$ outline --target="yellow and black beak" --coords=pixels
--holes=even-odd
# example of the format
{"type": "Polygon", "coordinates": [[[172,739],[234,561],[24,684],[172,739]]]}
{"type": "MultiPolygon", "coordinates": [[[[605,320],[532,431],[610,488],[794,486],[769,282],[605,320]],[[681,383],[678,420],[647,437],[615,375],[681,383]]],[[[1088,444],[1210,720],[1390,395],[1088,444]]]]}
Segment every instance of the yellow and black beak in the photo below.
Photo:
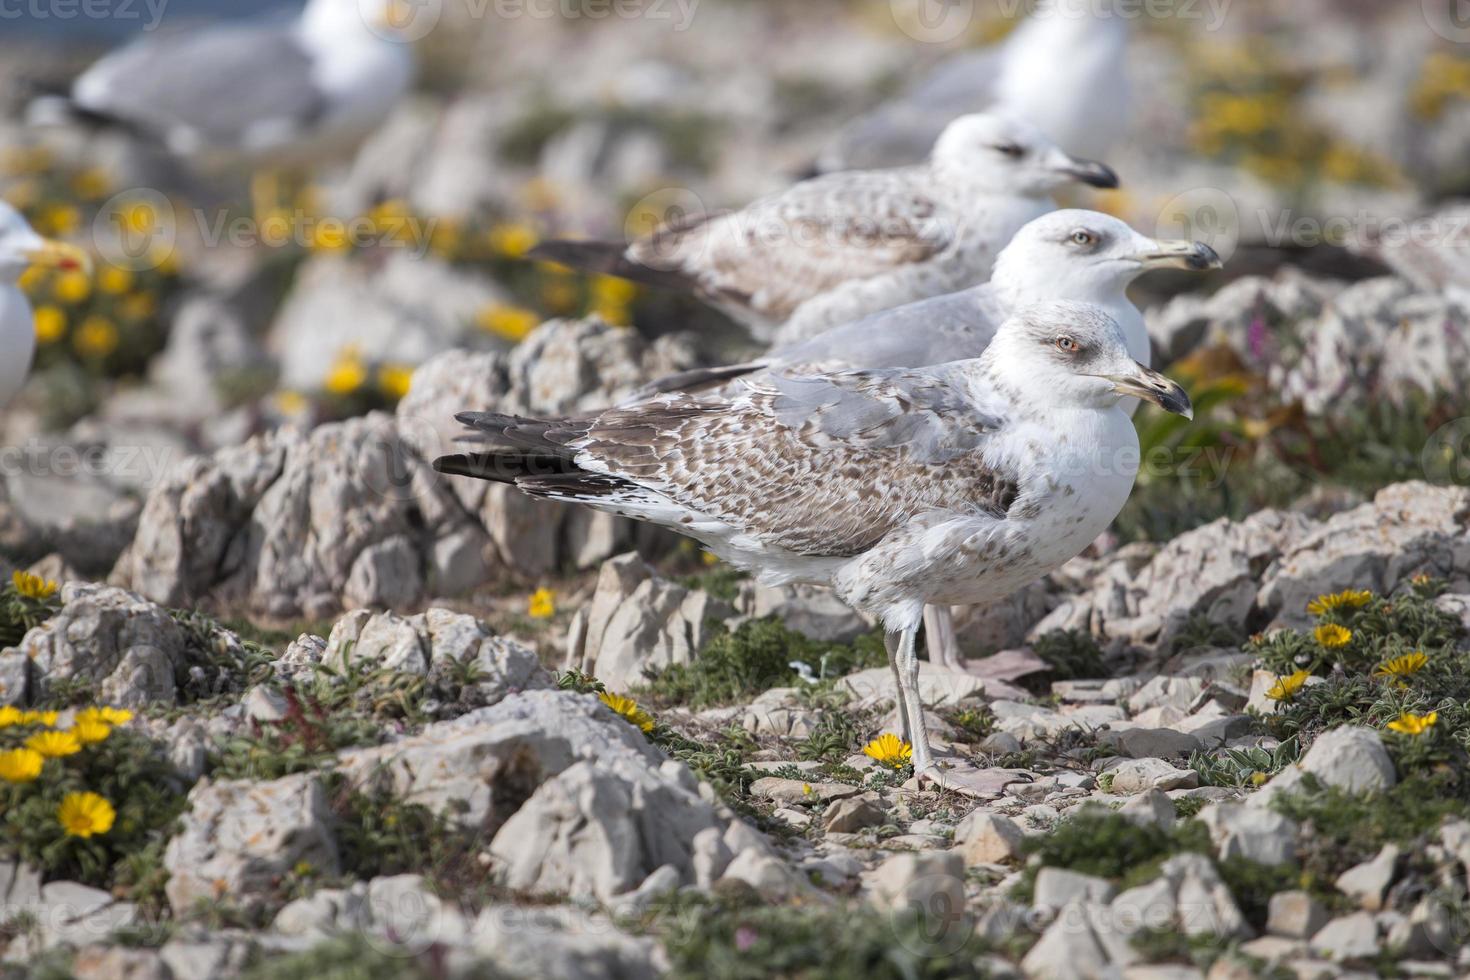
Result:
{"type": "Polygon", "coordinates": [[[28,265],[60,269],[68,271],[79,270],[90,275],[93,265],[92,259],[89,253],[77,246],[68,243],[41,238],[39,245],[23,252],[22,256],[28,265]]]}
{"type": "Polygon", "coordinates": [[[1223,268],[1223,262],[1218,253],[1210,246],[1202,242],[1181,240],[1163,240],[1154,243],[1154,247],[1133,256],[1145,269],[1169,268],[1200,272],[1223,268]]]}
{"type": "Polygon", "coordinates": [[[1193,409],[1189,396],[1180,385],[1159,373],[1135,361],[1136,372],[1130,374],[1105,376],[1114,386],[1114,390],[1123,395],[1134,397],[1155,404],[1166,411],[1193,420],[1193,409]]]}

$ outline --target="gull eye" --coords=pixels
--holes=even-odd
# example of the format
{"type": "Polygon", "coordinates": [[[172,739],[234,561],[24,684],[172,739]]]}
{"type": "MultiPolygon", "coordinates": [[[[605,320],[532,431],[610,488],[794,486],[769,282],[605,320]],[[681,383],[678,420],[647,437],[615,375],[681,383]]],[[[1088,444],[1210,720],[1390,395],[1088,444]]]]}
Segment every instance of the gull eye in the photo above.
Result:
{"type": "Polygon", "coordinates": [[[1095,246],[1098,242],[1098,236],[1094,233],[1088,230],[1079,228],[1073,231],[1070,237],[1071,243],[1080,247],[1090,247],[1095,246]]]}
{"type": "Polygon", "coordinates": [[[1025,155],[1025,149],[1021,146],[1015,143],[1008,143],[997,144],[994,148],[997,152],[1013,159],[1019,159],[1025,155]]]}
{"type": "Polygon", "coordinates": [[[1065,353],[1074,353],[1079,349],[1079,345],[1072,337],[1063,335],[1057,338],[1054,343],[1057,349],[1065,353]]]}

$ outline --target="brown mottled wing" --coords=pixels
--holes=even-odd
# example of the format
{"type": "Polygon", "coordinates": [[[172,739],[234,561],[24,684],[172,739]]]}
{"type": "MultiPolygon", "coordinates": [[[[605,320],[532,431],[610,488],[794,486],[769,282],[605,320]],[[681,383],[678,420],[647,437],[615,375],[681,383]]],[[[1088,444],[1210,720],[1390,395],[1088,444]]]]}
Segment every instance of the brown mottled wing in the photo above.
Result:
{"type": "Polygon", "coordinates": [[[694,278],[709,299],[738,302],[773,320],[783,320],[804,302],[850,280],[867,279],[931,257],[947,248],[954,239],[954,224],[938,203],[920,188],[922,169],[842,173],[808,181],[735,212],[681,223],[633,243],[627,257],[651,267],[677,271],[694,278]]]}
{"type": "Polygon", "coordinates": [[[666,395],[650,403],[611,410],[578,431],[566,430],[564,438],[580,467],[626,480],[666,496],[691,511],[717,519],[791,551],[810,556],[846,557],[863,552],[912,516],[940,509],[1002,515],[1017,495],[1015,479],[984,464],[983,443],[1000,423],[963,396],[945,367],[924,372],[882,371],[799,377],[778,374],[744,385],[744,391],[726,400],[704,400],[685,395],[666,395]]]}

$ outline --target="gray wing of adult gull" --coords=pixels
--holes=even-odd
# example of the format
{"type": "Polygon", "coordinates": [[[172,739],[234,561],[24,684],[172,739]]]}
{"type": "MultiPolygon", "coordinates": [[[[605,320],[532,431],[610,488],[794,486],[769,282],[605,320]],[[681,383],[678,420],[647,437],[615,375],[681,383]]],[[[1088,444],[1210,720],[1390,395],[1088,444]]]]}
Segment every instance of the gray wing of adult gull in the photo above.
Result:
{"type": "Polygon", "coordinates": [[[80,78],[72,96],[80,108],[117,121],[161,141],[178,153],[212,148],[258,150],[290,139],[313,125],[330,108],[313,75],[313,59],[297,40],[291,20],[276,24],[231,24],[138,41],[104,58],[80,78]]]}
{"type": "Polygon", "coordinates": [[[990,282],[965,290],[919,301],[874,314],[831,329],[808,340],[776,348],[765,355],[740,364],[694,369],[656,380],[628,399],[635,402],[669,391],[698,391],[727,383],[739,377],[774,368],[801,366],[820,370],[910,368],[978,357],[989,344],[1006,312],[990,282]]]}

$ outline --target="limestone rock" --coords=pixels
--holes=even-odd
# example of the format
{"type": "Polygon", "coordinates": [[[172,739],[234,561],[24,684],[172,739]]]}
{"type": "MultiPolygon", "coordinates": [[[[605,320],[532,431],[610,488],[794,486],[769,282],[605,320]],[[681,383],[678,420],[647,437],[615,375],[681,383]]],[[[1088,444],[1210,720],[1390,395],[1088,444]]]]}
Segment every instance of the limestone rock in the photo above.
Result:
{"type": "Polygon", "coordinates": [[[163,861],[170,874],[166,889],[170,904],[178,916],[191,911],[199,901],[222,900],[250,912],[271,908],[279,878],[302,861],[326,875],[338,872],[337,845],[331,829],[332,817],[322,785],[315,774],[303,773],[264,783],[243,780],[198,783],[189,795],[190,811],[184,815],[182,830],[169,841],[163,861]]]}

